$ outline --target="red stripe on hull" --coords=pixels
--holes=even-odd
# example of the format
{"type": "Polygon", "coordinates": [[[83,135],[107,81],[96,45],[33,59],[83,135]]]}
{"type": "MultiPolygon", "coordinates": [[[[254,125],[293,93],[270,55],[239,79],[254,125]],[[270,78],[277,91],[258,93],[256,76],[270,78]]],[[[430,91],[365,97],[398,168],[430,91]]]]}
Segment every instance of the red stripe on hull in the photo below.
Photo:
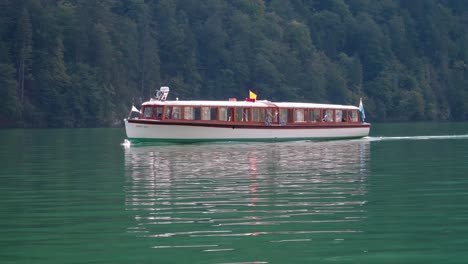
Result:
{"type": "Polygon", "coordinates": [[[258,129],[319,129],[342,128],[351,128],[370,127],[370,124],[366,123],[348,123],[346,124],[332,123],[324,124],[326,123],[315,124],[311,123],[307,124],[282,125],[272,124],[274,125],[251,124],[233,123],[209,122],[201,122],[193,123],[195,122],[177,121],[163,121],[143,120],[139,119],[137,120],[128,120],[129,123],[151,125],[176,125],[191,126],[204,127],[227,128],[258,129]]]}

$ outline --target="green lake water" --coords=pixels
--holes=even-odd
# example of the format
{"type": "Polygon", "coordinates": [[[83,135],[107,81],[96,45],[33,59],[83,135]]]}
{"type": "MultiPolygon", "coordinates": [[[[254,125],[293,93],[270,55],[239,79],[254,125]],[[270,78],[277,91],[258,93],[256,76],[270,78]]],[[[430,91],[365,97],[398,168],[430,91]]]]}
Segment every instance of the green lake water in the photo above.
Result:
{"type": "Polygon", "coordinates": [[[88,129],[0,130],[0,263],[400,263],[468,263],[468,123],[421,123],[417,124],[377,124],[371,127],[371,137],[355,140],[312,142],[308,141],[277,143],[223,143],[180,145],[123,145],[125,134],[123,129],[88,129]]]}

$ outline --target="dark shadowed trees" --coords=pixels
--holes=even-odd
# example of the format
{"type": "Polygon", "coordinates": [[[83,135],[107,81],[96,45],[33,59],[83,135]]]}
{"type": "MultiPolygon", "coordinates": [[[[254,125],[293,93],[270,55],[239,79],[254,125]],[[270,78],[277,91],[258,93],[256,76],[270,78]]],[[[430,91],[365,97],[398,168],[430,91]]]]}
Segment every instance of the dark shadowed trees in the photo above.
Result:
{"type": "Polygon", "coordinates": [[[468,120],[468,4],[462,1],[443,0],[423,1],[398,1],[338,0],[316,1],[282,0],[241,0],[237,1],[215,0],[113,0],[85,1],[3,0],[0,6],[0,126],[72,127],[117,125],[127,113],[132,103],[137,105],[151,96],[159,86],[171,86],[171,98],[224,100],[230,97],[246,98],[249,89],[255,91],[260,99],[332,103],[357,104],[360,97],[365,99],[368,121],[413,120],[468,120]]]}

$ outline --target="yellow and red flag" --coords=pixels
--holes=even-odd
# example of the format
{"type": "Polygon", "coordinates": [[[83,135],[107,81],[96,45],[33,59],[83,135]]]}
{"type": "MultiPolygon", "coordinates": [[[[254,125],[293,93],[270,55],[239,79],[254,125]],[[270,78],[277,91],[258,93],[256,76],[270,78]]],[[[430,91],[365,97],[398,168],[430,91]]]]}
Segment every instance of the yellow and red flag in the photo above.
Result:
{"type": "Polygon", "coordinates": [[[249,99],[256,100],[257,96],[255,93],[250,90],[249,91],[249,99]]]}

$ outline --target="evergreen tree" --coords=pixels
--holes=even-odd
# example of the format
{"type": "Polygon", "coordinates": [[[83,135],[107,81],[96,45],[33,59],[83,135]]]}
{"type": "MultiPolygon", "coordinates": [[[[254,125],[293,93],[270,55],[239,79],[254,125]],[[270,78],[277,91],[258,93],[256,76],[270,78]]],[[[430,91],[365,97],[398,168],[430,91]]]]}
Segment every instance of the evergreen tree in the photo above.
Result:
{"type": "Polygon", "coordinates": [[[292,0],[241,0],[237,1],[215,0],[124,0],[76,1],[0,0],[0,95],[3,101],[0,111],[0,126],[105,126],[119,124],[133,102],[137,104],[149,98],[159,86],[171,86],[171,98],[192,99],[226,99],[230,97],[245,98],[249,89],[254,90],[261,99],[357,104],[359,98],[363,96],[369,121],[408,120],[468,120],[468,22],[468,3],[453,0],[413,1],[388,0],[384,1],[350,0],[304,1],[292,0]]]}
{"type": "Polygon", "coordinates": [[[0,98],[2,98],[2,104],[0,104],[0,127],[11,125],[15,125],[15,119],[19,118],[21,108],[19,105],[19,101],[17,97],[16,88],[15,73],[15,69],[13,65],[9,64],[0,63],[0,98]]]}
{"type": "Polygon", "coordinates": [[[31,65],[32,61],[31,59],[33,42],[32,44],[32,27],[30,18],[28,10],[24,8],[18,22],[15,39],[16,63],[17,73],[18,79],[17,81],[19,98],[22,105],[24,99],[25,83],[26,79],[31,79],[31,65]]]}

